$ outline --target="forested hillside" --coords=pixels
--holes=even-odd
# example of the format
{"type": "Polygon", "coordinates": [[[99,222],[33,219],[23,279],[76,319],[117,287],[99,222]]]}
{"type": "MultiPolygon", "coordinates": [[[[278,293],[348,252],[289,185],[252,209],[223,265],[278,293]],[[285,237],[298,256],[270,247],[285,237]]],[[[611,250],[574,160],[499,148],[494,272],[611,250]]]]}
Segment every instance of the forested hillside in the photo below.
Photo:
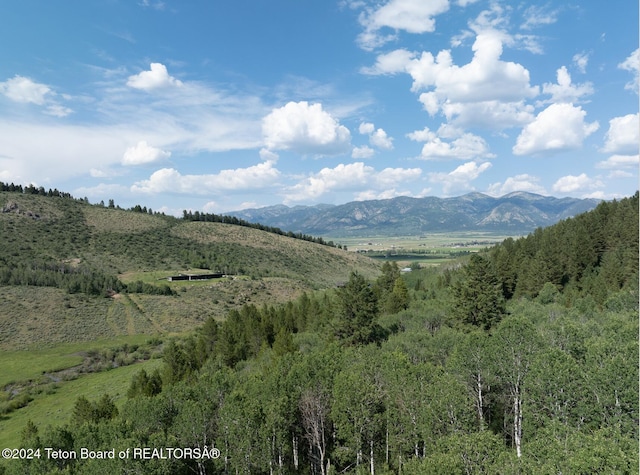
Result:
{"type": "Polygon", "coordinates": [[[127,404],[117,410],[107,395],[97,400],[79,399],[66,427],[42,428],[35,420],[24,429],[20,446],[30,448],[56,447],[79,452],[82,447],[119,451],[134,447],[217,447],[220,457],[89,460],[52,460],[43,458],[6,464],[6,474],[71,472],[77,474],[116,473],[187,474],[195,473],[428,474],[545,474],[638,473],[638,194],[631,198],[601,204],[595,210],[474,255],[464,263],[419,270],[402,276],[396,264],[385,263],[381,275],[372,280],[355,271],[341,288],[305,294],[284,305],[248,305],[230,312],[222,323],[210,318],[193,336],[166,344],[163,370],[152,374],[141,372],[132,380],[127,404]]]}
{"type": "Polygon", "coordinates": [[[502,290],[506,298],[523,296],[534,297],[544,290],[548,292],[562,291],[567,300],[579,294],[590,295],[598,305],[602,305],[611,293],[619,290],[626,284],[638,284],[638,192],[633,197],[619,201],[604,202],[592,211],[561,222],[549,228],[539,229],[524,239],[516,240],[508,239],[500,246],[496,246],[490,254],[494,269],[503,286],[502,290]]]}

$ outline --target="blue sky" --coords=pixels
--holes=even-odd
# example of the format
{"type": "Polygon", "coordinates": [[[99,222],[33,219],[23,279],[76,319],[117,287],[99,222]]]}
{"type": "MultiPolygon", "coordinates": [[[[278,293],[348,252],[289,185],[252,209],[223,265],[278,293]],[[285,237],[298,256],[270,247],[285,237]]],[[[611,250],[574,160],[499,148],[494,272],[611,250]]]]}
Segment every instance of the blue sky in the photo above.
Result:
{"type": "Polygon", "coordinates": [[[112,199],[123,207],[139,204],[174,215],[186,209],[219,213],[249,207],[343,202],[399,196],[457,196],[474,190],[496,196],[519,190],[557,196],[612,198],[632,195],[638,187],[639,118],[638,113],[638,2],[628,0],[567,2],[455,0],[239,0],[230,1],[124,0],[67,0],[63,2],[23,0],[1,4],[0,67],[0,181],[56,188],[96,202],[112,199]]]}

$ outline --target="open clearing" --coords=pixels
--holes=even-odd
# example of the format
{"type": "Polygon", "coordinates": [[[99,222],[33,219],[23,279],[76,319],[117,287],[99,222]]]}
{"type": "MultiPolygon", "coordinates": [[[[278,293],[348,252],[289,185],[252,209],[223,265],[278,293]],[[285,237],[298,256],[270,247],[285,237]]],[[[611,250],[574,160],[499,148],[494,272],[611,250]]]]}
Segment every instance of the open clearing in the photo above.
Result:
{"type": "Polygon", "coordinates": [[[343,245],[347,245],[350,251],[357,251],[399,249],[407,250],[436,249],[481,248],[500,242],[509,237],[521,237],[517,235],[512,236],[503,234],[471,232],[458,232],[456,233],[430,234],[419,236],[383,237],[385,236],[369,237],[334,238],[334,241],[343,245]]]}
{"type": "Polygon", "coordinates": [[[126,393],[134,374],[144,368],[148,373],[161,366],[162,360],[155,359],[98,373],[89,374],[70,381],[56,383],[45,392],[38,395],[29,404],[26,408],[19,409],[6,415],[0,416],[0,447],[18,448],[20,441],[20,434],[29,420],[33,421],[41,431],[48,426],[61,426],[69,422],[76,399],[83,395],[91,401],[95,401],[104,394],[110,395],[119,409],[126,399],[126,393]]]}
{"type": "Polygon", "coordinates": [[[163,342],[158,338],[139,334],[79,343],[62,343],[50,346],[17,351],[0,351],[0,402],[4,405],[26,398],[26,406],[5,412],[0,410],[0,447],[18,447],[21,432],[29,419],[42,428],[51,425],[60,425],[68,422],[75,402],[82,394],[92,401],[105,393],[110,395],[118,407],[124,401],[133,374],[144,368],[148,371],[160,367],[162,360],[158,358],[163,342]]]}
{"type": "Polygon", "coordinates": [[[40,378],[43,374],[67,369],[82,363],[83,359],[82,353],[92,350],[101,350],[119,346],[126,344],[131,345],[139,345],[149,340],[150,335],[141,335],[124,336],[114,339],[93,341],[89,343],[66,343],[44,348],[16,351],[0,351],[0,389],[13,382],[33,380],[40,378]]]}
{"type": "Polygon", "coordinates": [[[348,251],[357,252],[376,259],[395,260],[401,265],[409,265],[416,262],[422,265],[437,265],[442,263],[491,246],[504,240],[509,237],[515,238],[520,237],[493,233],[465,232],[432,234],[419,236],[383,237],[385,236],[343,238],[334,238],[335,242],[347,247],[348,251]]]}

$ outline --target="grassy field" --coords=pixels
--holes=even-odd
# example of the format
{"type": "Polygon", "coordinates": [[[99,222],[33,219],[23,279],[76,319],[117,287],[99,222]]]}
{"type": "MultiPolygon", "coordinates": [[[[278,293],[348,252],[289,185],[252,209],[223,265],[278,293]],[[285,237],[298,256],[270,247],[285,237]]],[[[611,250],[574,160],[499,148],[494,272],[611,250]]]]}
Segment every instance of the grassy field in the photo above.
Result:
{"type": "MultiPolygon", "coordinates": [[[[171,229],[172,236],[195,242],[227,254],[228,257],[237,256],[237,260],[242,261],[243,272],[231,272],[229,273],[265,277],[278,277],[302,280],[307,285],[316,289],[330,287],[347,279],[351,270],[356,270],[369,277],[378,275],[379,269],[376,263],[336,248],[312,243],[275,234],[267,233],[255,229],[219,223],[193,222],[183,222],[171,229]],[[233,243],[233,247],[229,247],[229,243],[233,243]]],[[[225,271],[224,267],[211,270],[225,271]]]]}
{"type": "Polygon", "coordinates": [[[457,233],[430,234],[422,236],[386,237],[365,237],[343,238],[335,238],[334,241],[347,246],[350,251],[365,250],[373,250],[402,249],[407,250],[430,249],[454,249],[462,247],[476,248],[481,247],[502,241],[508,237],[516,237],[502,234],[470,232],[461,232],[457,233]]]}
{"type": "Polygon", "coordinates": [[[84,358],[77,353],[71,352],[66,349],[57,348],[52,349],[25,351],[20,351],[0,352],[0,366],[3,370],[0,374],[0,388],[3,388],[9,384],[29,380],[35,380],[41,377],[43,373],[60,371],[81,364],[84,358]]]}
{"type": "Polygon", "coordinates": [[[349,251],[356,252],[377,259],[392,260],[396,261],[402,266],[408,266],[414,263],[418,263],[423,266],[438,265],[472,252],[476,252],[500,242],[509,237],[517,237],[494,233],[460,232],[457,233],[431,234],[422,236],[335,238],[335,242],[347,247],[349,251]]]}
{"type": "MultiPolygon", "coordinates": [[[[274,277],[256,279],[246,278],[216,279],[210,281],[166,283],[176,292],[173,296],[138,294],[119,294],[111,298],[91,297],[80,294],[68,294],[64,290],[48,287],[0,286],[0,350],[11,351],[34,349],[61,343],[92,344],[92,341],[139,335],[145,338],[159,334],[168,335],[187,332],[204,323],[207,318],[223,319],[230,309],[249,303],[259,306],[263,304],[272,305],[292,299],[309,290],[309,286],[299,280],[274,277]]],[[[133,276],[137,280],[153,281],[163,271],[151,271],[147,277],[145,272],[138,272],[122,278],[126,281],[133,276]]]]}
{"type": "Polygon", "coordinates": [[[36,396],[32,402],[26,407],[0,417],[0,447],[17,448],[20,442],[20,434],[29,419],[33,421],[41,430],[48,426],[59,426],[69,422],[75,402],[79,396],[83,395],[91,401],[97,400],[102,394],[109,394],[119,408],[126,399],[126,392],[130,384],[132,376],[143,368],[148,372],[153,370],[161,365],[161,360],[156,359],[103,372],[85,375],[77,379],[70,381],[60,382],[49,386],[46,391],[36,396]]]}
{"type": "Polygon", "coordinates": [[[150,339],[149,335],[131,335],[113,339],[92,341],[91,343],[76,343],[60,344],[48,347],[33,348],[29,350],[15,351],[0,351],[0,389],[13,382],[36,380],[46,373],[63,370],[81,364],[84,358],[83,354],[90,350],[98,351],[124,345],[142,345],[150,339]]]}
{"type": "MultiPolygon", "coordinates": [[[[27,350],[38,350],[44,347],[67,343],[82,346],[93,346],[95,341],[126,337],[149,339],[150,335],[183,331],[191,320],[182,325],[173,325],[166,328],[155,325],[153,320],[136,308],[132,301],[135,295],[118,298],[90,297],[80,294],[69,295],[64,290],[47,287],[29,287],[25,286],[7,287],[0,286],[0,350],[8,351],[27,350]]],[[[172,297],[152,296],[160,300],[172,297]]]]}
{"type": "Polygon", "coordinates": [[[60,425],[68,422],[75,401],[81,394],[93,401],[105,393],[113,397],[117,406],[123,402],[133,374],[142,368],[152,370],[162,365],[162,360],[158,358],[113,368],[113,362],[127,356],[136,361],[142,351],[151,356],[159,354],[158,340],[151,340],[148,335],[137,334],[87,343],[67,343],[42,348],[20,351],[0,351],[0,366],[3,370],[0,374],[0,398],[5,402],[29,394],[29,400],[26,406],[0,415],[0,447],[18,447],[20,432],[28,420],[32,420],[40,427],[60,425]],[[90,366],[97,371],[100,364],[110,369],[92,372],[90,366]]]}

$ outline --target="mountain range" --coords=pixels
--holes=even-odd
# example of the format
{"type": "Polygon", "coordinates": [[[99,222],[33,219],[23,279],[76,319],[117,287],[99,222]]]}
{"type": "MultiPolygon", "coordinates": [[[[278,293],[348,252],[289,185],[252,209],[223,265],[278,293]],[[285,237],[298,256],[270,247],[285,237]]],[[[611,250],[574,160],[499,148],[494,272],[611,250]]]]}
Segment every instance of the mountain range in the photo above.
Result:
{"type": "Polygon", "coordinates": [[[403,197],[381,200],[355,201],[340,205],[321,204],[313,206],[292,206],[278,205],[226,213],[251,222],[258,222],[264,225],[278,227],[284,230],[322,236],[341,237],[376,236],[407,236],[434,233],[469,231],[515,234],[528,233],[539,227],[549,226],[561,220],[594,209],[600,201],[596,199],[559,198],[524,192],[515,192],[499,197],[474,192],[457,197],[444,198],[432,197],[417,198],[403,197]]]}

